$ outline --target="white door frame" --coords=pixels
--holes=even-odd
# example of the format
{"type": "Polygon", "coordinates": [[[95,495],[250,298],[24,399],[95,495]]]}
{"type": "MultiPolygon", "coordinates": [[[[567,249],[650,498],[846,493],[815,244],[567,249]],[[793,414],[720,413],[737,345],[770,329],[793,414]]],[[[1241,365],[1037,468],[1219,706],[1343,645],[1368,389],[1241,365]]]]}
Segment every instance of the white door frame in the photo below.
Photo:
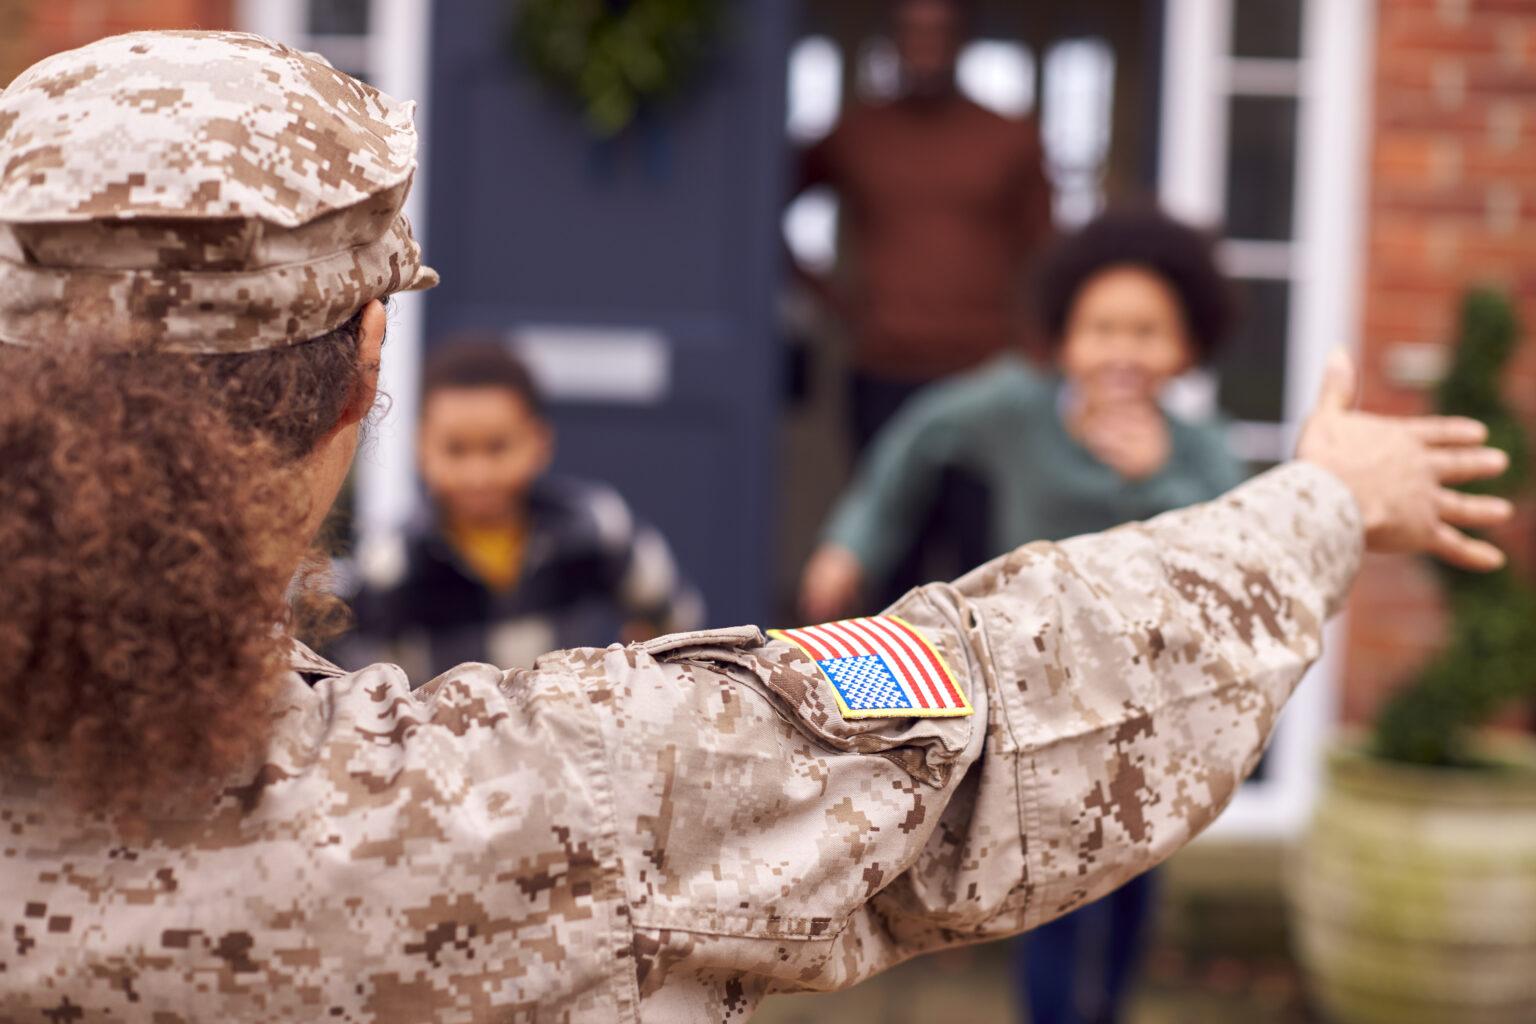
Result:
{"type": "MultiPolygon", "coordinates": [[[[1230,54],[1232,0],[1166,0],[1159,195],[1170,212],[1206,226],[1217,226],[1224,210],[1228,99],[1237,81],[1246,93],[1284,86],[1287,74],[1299,97],[1296,182],[1295,237],[1292,243],[1230,243],[1222,249],[1229,271],[1252,277],[1288,277],[1292,283],[1283,426],[1258,439],[1282,454],[1293,450],[1298,426],[1311,405],[1329,353],[1336,348],[1358,351],[1374,32],[1374,0],[1305,0],[1300,64],[1233,59],[1230,54]]],[[[1324,654],[1287,708],[1269,754],[1266,779],[1247,784],[1209,832],[1220,839],[1275,839],[1296,835],[1308,819],[1320,780],[1324,748],[1337,722],[1337,687],[1347,629],[1341,617],[1327,628],[1324,654]]]]}
{"type": "MultiPolygon", "coordinates": [[[[380,386],[389,401],[389,414],[370,427],[370,438],[360,452],[355,469],[357,541],[360,549],[398,530],[414,511],[416,502],[414,436],[419,400],[424,304],[422,293],[401,293],[393,299],[386,344],[383,349],[380,386]]],[[[428,263],[426,201],[432,0],[371,0],[369,30],[366,43],[367,73],[372,84],[393,97],[417,102],[416,125],[421,138],[414,184],[404,207],[416,238],[422,244],[428,263]]],[[[307,35],[307,0],[238,0],[236,14],[239,27],[301,48],[323,50],[325,41],[307,35]]]]}

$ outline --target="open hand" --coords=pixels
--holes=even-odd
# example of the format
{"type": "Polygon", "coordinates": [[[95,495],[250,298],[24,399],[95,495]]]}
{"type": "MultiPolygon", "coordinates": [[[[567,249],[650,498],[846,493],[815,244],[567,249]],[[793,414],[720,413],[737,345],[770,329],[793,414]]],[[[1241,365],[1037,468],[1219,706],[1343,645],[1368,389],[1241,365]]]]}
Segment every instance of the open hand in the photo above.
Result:
{"type": "Polygon", "coordinates": [[[1488,430],[1478,421],[1457,417],[1384,417],[1351,410],[1355,391],[1355,368],[1347,356],[1336,352],[1328,367],[1318,405],[1303,430],[1296,456],[1335,473],[1353,492],[1365,522],[1367,548],[1379,552],[1430,553],[1457,567],[1478,571],[1493,571],[1504,563],[1504,554],[1492,544],[1467,536],[1460,528],[1488,528],[1507,521],[1514,512],[1511,503],[1501,498],[1464,494],[1445,485],[1498,477],[1508,466],[1504,452],[1484,446],[1488,430]]]}

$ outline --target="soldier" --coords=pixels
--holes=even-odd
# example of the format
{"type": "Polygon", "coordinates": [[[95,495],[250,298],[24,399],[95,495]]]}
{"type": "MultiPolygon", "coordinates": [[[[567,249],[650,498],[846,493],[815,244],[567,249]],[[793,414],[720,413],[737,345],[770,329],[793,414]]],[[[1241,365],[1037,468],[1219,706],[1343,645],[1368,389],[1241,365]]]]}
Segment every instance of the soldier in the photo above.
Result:
{"type": "Polygon", "coordinates": [[[1434,419],[1391,421],[1347,411],[1348,370],[1337,366],[1296,461],[1211,503],[1102,535],[1019,549],[956,581],[914,590],[885,615],[766,636],[750,625],[546,656],[529,672],[463,664],[417,691],[389,664],[346,674],[288,638],[290,579],[340,485],[373,399],[387,294],[433,283],[399,211],[416,161],[411,109],[309,57],[247,34],[146,33],[117,37],[42,61],[0,94],[0,822],[0,1020],[742,1021],[767,992],[838,988],[927,950],[1023,931],[1100,895],[1176,850],[1217,815],[1252,765],[1367,547],[1436,553],[1473,569],[1497,564],[1499,553],[1453,528],[1502,520],[1509,506],[1441,488],[1502,469],[1476,423],[1434,419]]]}

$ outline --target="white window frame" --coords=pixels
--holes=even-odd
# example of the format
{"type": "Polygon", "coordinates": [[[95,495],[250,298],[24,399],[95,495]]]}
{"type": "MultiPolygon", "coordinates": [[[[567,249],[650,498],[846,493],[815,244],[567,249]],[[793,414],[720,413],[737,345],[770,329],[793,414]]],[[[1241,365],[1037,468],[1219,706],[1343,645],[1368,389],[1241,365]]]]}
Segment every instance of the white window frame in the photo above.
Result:
{"type": "MultiPolygon", "coordinates": [[[[361,451],[355,467],[355,527],[359,548],[396,532],[414,512],[416,503],[414,435],[419,402],[424,302],[422,293],[410,292],[394,296],[379,382],[390,403],[390,412],[371,428],[371,438],[361,451]]],[[[371,0],[368,35],[347,44],[367,55],[364,71],[375,86],[392,96],[417,102],[416,125],[421,138],[413,187],[404,207],[415,235],[431,263],[427,242],[426,194],[432,0],[371,0]]],[[[238,27],[304,49],[324,50],[326,37],[311,37],[306,31],[309,0],[237,0],[236,15],[238,27]]]]}
{"type": "MultiPolygon", "coordinates": [[[[1167,0],[1165,11],[1159,195],[1169,211],[1202,225],[1217,226],[1224,212],[1228,101],[1232,92],[1293,94],[1299,96],[1294,240],[1280,243],[1232,242],[1222,248],[1228,270],[1246,277],[1284,277],[1292,281],[1283,423],[1276,427],[1249,425],[1248,445],[1281,455],[1292,450],[1300,423],[1310,407],[1331,350],[1358,351],[1375,10],[1373,0],[1304,0],[1300,63],[1231,58],[1230,51],[1233,0],[1167,0]]],[[[1343,663],[1344,621],[1336,620],[1326,630],[1325,652],[1287,708],[1270,751],[1265,780],[1248,783],[1207,834],[1222,840],[1284,839],[1298,834],[1308,819],[1321,778],[1323,752],[1337,721],[1337,679],[1343,663]]]]}

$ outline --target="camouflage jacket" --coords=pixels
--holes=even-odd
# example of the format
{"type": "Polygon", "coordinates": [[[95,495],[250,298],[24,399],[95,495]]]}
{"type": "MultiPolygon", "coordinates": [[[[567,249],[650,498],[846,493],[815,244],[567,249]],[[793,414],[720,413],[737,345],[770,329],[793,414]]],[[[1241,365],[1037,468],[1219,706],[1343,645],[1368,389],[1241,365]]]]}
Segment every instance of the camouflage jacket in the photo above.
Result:
{"type": "Polygon", "coordinates": [[[943,653],[976,710],[971,717],[844,719],[814,664],[798,648],[745,627],[679,635],[636,646],[551,653],[529,672],[463,665],[415,692],[392,665],[347,674],[300,650],[266,765],[203,818],[156,822],[150,841],[129,841],[58,806],[42,785],[7,779],[0,811],[0,1021],[213,1020],[715,1022],[746,1020],[766,993],[843,987],[921,952],[1026,930],[1106,892],[1180,848],[1218,814],[1258,758],[1283,703],[1319,649],[1322,623],[1341,599],[1360,559],[1361,527],[1351,495],[1322,470],[1295,464],[1266,474],[1218,501],[1104,534],[1018,549],[953,583],[916,589],[895,607],[943,653]]]}

